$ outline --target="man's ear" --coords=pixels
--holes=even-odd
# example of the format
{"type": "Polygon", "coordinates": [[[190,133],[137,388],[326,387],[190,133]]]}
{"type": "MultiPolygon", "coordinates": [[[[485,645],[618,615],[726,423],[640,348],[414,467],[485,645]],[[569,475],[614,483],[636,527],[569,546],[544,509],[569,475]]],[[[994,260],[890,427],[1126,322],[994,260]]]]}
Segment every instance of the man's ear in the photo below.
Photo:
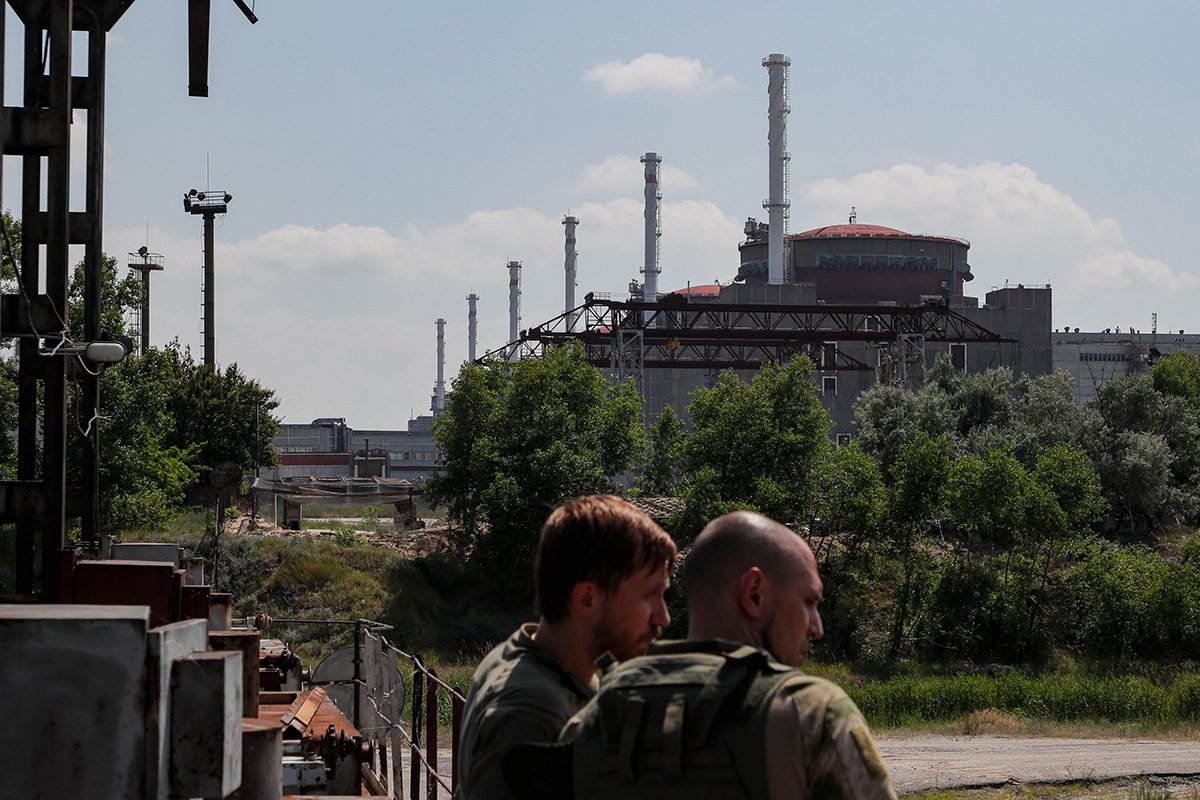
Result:
{"type": "Polygon", "coordinates": [[[582,581],[576,583],[571,590],[570,599],[571,613],[585,619],[590,618],[597,613],[602,601],[602,592],[598,584],[592,581],[582,581]]]}
{"type": "Polygon", "coordinates": [[[739,606],[743,614],[750,618],[757,618],[763,613],[766,603],[766,595],[769,590],[769,583],[763,571],[757,567],[751,567],[739,576],[737,586],[739,606]]]}

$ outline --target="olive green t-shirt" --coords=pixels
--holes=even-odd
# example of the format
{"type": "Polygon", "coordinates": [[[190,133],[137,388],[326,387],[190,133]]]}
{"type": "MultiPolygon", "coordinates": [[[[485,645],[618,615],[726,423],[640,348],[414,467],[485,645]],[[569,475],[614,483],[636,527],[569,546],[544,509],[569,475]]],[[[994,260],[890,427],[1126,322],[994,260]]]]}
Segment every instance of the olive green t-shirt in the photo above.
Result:
{"type": "Polygon", "coordinates": [[[455,796],[456,800],[510,800],[513,796],[506,785],[501,769],[502,758],[515,744],[556,742],[564,725],[596,692],[595,680],[589,686],[564,669],[553,656],[532,638],[538,627],[530,622],[518,629],[510,638],[493,649],[482,661],[474,674],[463,711],[459,755],[459,783],[455,796]]]}

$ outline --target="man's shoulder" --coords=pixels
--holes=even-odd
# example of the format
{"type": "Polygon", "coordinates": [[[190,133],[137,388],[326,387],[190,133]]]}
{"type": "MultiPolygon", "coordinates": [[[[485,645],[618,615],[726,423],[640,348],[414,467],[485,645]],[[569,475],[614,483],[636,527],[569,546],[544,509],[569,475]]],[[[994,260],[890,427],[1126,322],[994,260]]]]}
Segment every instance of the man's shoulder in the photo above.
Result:
{"type": "Polygon", "coordinates": [[[832,719],[861,716],[859,711],[844,689],[833,681],[796,671],[779,685],[778,694],[790,697],[798,709],[823,713],[832,719]]]}
{"type": "Polygon", "coordinates": [[[539,706],[578,705],[577,691],[561,668],[550,662],[547,654],[530,644],[529,638],[520,631],[494,648],[481,662],[472,681],[472,693],[488,705],[505,704],[539,706]]]}

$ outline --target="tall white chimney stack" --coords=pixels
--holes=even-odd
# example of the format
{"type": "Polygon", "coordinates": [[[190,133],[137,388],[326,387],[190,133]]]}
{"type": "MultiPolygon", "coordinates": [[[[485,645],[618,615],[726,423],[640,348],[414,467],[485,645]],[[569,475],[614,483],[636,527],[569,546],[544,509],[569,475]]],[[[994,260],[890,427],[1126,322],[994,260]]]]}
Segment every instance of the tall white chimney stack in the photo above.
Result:
{"type": "Polygon", "coordinates": [[[439,318],[435,321],[437,328],[437,380],[435,388],[436,403],[435,414],[441,413],[445,407],[445,382],[444,377],[445,355],[444,329],[446,320],[439,318]]]}
{"type": "Polygon", "coordinates": [[[478,295],[471,293],[466,298],[469,304],[468,325],[468,360],[473,363],[476,359],[477,329],[477,305],[478,295]]]}
{"type": "MultiPolygon", "coordinates": [[[[568,313],[576,307],[577,267],[576,236],[575,231],[579,221],[576,217],[567,215],[563,218],[562,223],[565,227],[565,305],[564,312],[568,313]]],[[[567,332],[573,331],[575,323],[574,314],[567,318],[567,332]]]]}
{"type": "MultiPolygon", "coordinates": [[[[521,269],[522,265],[520,261],[510,261],[507,265],[509,272],[509,343],[515,345],[519,337],[520,319],[521,269]]],[[[517,349],[514,345],[510,353],[509,360],[513,361],[517,360],[517,349]]]]}
{"type": "Polygon", "coordinates": [[[657,302],[658,286],[658,277],[661,272],[659,242],[661,235],[661,194],[660,173],[661,157],[653,152],[648,152],[639,160],[644,164],[645,186],[644,194],[645,200],[644,260],[643,275],[643,298],[649,302],[657,302]]]}
{"type": "Polygon", "coordinates": [[[769,130],[768,134],[769,152],[769,198],[762,204],[768,211],[768,283],[779,284],[787,281],[785,262],[785,239],[789,219],[788,178],[790,156],[787,151],[787,116],[790,112],[788,100],[788,77],[790,58],[780,54],[771,54],[761,62],[769,73],[769,130]]]}

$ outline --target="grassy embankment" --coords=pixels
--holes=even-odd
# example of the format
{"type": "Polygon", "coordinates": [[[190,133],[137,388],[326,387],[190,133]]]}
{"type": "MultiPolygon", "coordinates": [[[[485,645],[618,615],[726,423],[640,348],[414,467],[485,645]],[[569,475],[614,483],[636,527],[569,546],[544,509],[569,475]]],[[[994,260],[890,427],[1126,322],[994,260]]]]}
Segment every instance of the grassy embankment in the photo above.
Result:
{"type": "MultiPolygon", "coordinates": [[[[237,615],[265,612],[273,618],[338,619],[368,618],[396,626],[387,639],[409,653],[420,653],[447,683],[465,692],[476,662],[492,643],[505,637],[527,613],[494,611],[473,589],[460,564],[428,547],[423,532],[396,533],[411,546],[406,553],[365,543],[354,536],[224,536],[222,542],[218,587],[234,593],[237,615]]],[[[913,664],[886,672],[813,661],[806,668],[845,687],[877,730],[912,729],[964,734],[982,733],[1108,736],[1137,735],[1200,737],[1200,677],[1189,665],[1135,665],[1107,670],[1075,664],[1038,674],[1009,670],[987,673],[956,674],[946,669],[913,664]]],[[[267,633],[290,643],[310,667],[331,650],[351,643],[351,630],[346,626],[275,624],[267,633]]],[[[211,540],[202,541],[203,514],[181,516],[164,534],[131,533],[126,539],[177,540],[212,560],[211,540]]],[[[391,524],[368,515],[367,520],[378,528],[391,524]]],[[[438,715],[449,724],[449,704],[438,715]]]]}

